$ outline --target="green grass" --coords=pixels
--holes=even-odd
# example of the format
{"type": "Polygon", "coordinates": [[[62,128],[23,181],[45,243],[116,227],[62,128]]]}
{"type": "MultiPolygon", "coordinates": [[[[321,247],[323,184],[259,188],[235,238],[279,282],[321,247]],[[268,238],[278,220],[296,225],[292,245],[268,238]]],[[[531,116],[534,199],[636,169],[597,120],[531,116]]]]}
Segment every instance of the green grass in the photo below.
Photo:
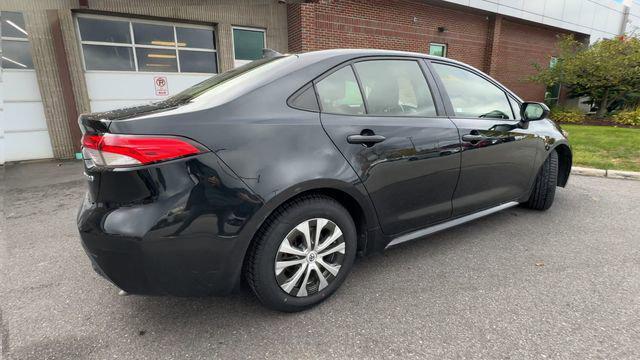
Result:
{"type": "Polygon", "coordinates": [[[592,168],[636,171],[640,171],[640,129],[624,128],[620,128],[605,126],[567,125],[562,125],[563,129],[569,133],[569,141],[572,147],[573,153],[573,164],[577,166],[592,167],[592,168]]]}

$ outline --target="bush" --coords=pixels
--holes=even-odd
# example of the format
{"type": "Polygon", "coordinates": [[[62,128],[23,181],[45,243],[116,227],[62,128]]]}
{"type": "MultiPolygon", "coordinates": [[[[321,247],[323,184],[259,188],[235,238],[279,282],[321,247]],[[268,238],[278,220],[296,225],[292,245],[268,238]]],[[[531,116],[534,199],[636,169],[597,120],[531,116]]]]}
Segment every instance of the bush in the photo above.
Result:
{"type": "Polygon", "coordinates": [[[635,109],[631,109],[623,110],[612,117],[613,122],[625,125],[640,126],[640,107],[635,109]]]}
{"type": "Polygon", "coordinates": [[[585,119],[585,115],[580,109],[560,106],[552,107],[550,114],[550,118],[560,123],[572,123],[577,124],[582,123],[585,119]]]}

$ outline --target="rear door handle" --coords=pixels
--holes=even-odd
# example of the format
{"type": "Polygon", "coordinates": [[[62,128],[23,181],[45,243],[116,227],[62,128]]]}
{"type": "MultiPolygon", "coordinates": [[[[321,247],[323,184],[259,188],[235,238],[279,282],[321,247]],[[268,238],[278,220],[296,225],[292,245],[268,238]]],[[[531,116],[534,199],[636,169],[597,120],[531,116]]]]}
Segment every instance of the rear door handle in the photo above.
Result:
{"type": "Polygon", "coordinates": [[[351,135],[347,136],[347,142],[353,144],[372,144],[379,143],[387,139],[385,137],[381,135],[362,135],[358,134],[356,135],[351,135]]]}

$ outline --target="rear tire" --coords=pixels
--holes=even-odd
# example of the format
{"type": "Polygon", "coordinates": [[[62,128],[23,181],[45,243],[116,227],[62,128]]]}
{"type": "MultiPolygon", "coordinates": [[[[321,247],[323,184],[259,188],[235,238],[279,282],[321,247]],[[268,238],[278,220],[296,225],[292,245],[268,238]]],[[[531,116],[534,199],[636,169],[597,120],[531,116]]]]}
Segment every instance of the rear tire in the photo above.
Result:
{"type": "Polygon", "coordinates": [[[529,208],[537,210],[547,210],[552,206],[554,199],[557,185],[558,167],[558,153],[553,149],[543,164],[536,178],[533,190],[528,200],[523,205],[529,208]]]}
{"type": "Polygon", "coordinates": [[[357,249],[357,237],[356,228],[348,211],[340,204],[332,198],[320,195],[309,195],[294,200],[282,206],[272,214],[258,232],[250,249],[244,271],[247,282],[259,300],[266,306],[272,309],[285,312],[294,312],[304,310],[321,302],[333,294],[346,278],[352,267],[357,249]]]}

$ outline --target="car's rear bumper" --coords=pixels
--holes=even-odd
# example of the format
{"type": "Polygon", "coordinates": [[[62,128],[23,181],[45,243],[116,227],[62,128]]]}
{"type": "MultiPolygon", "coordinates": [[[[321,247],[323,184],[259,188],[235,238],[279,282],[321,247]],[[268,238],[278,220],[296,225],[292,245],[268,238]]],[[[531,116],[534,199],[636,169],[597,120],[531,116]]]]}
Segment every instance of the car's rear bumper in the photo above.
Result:
{"type": "MultiPolygon", "coordinates": [[[[95,201],[88,195],[81,206],[77,220],[82,244],[96,271],[121,289],[132,294],[192,296],[207,295],[224,295],[238,286],[244,257],[250,240],[241,231],[244,224],[259,204],[243,186],[231,187],[231,182],[218,172],[209,172],[203,177],[197,175],[204,165],[201,157],[196,167],[184,161],[126,173],[107,175],[119,177],[126,188],[129,175],[144,179],[145,192],[152,194],[141,201],[137,200],[127,204],[111,202],[104,193],[97,197],[104,201],[95,201]]],[[[105,180],[102,176],[100,192],[104,191],[105,180]]]]}
{"type": "Polygon", "coordinates": [[[177,239],[147,238],[143,240],[135,238],[109,235],[103,233],[81,232],[82,243],[95,271],[126,292],[133,294],[160,295],[167,294],[180,296],[223,295],[234,289],[238,285],[243,256],[244,246],[240,252],[233,239],[229,239],[225,245],[217,241],[203,238],[177,239]]]}

